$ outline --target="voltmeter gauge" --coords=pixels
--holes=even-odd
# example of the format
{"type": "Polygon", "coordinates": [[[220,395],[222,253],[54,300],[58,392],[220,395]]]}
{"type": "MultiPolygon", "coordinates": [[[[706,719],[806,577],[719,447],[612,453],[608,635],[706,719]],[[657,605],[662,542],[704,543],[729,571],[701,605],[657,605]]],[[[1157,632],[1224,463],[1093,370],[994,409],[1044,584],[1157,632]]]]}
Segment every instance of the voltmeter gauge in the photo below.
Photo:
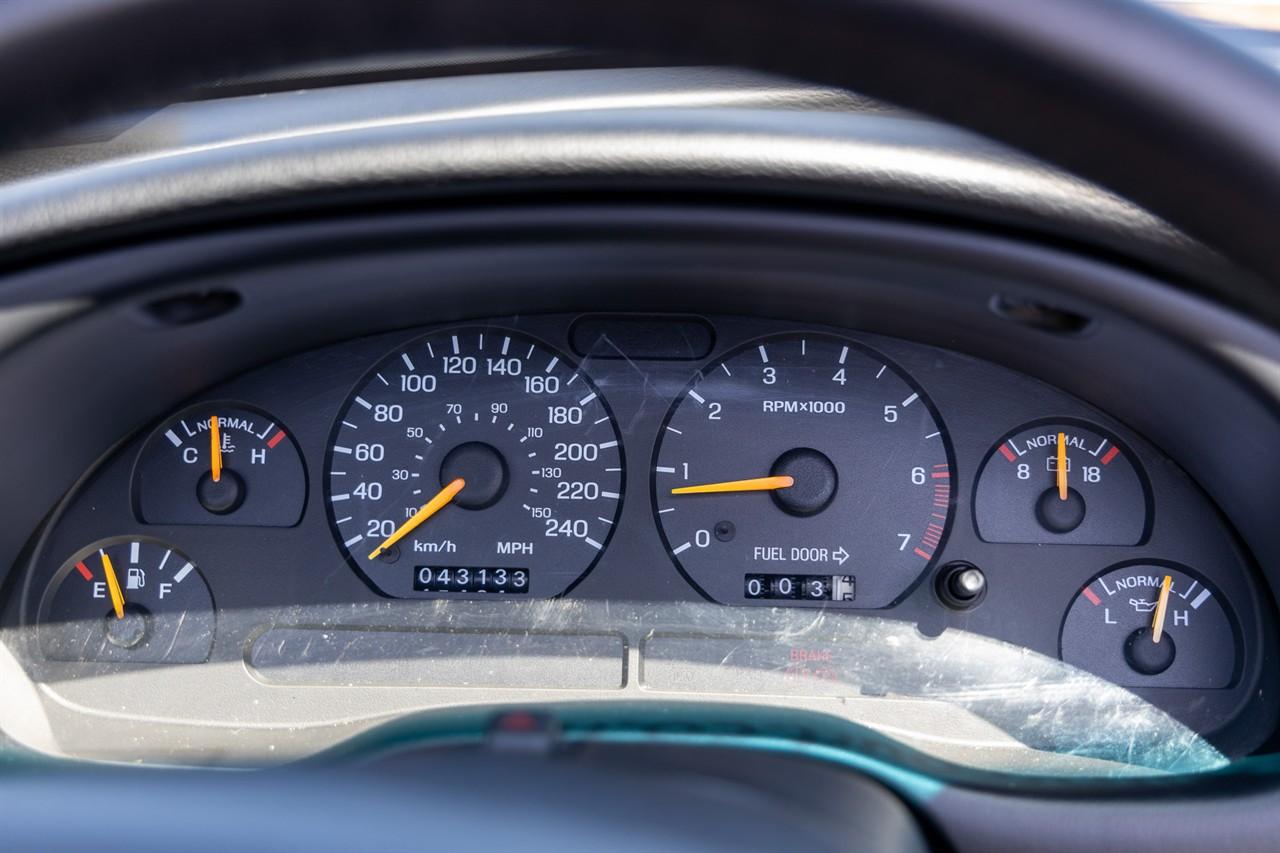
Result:
{"type": "Polygon", "coordinates": [[[1136,545],[1145,541],[1150,522],[1150,490],[1135,457],[1111,433],[1075,422],[1044,421],[1020,428],[1000,441],[987,457],[978,479],[973,503],[978,534],[987,542],[1090,545],[1136,545]]]}
{"type": "Polygon", "coordinates": [[[306,501],[306,478],[300,453],[284,428],[269,414],[241,405],[205,403],[187,410],[158,427],[142,450],[135,472],[134,485],[135,506],[140,520],[152,524],[226,524],[244,526],[290,527],[298,523],[306,501]]]}
{"type": "Polygon", "coordinates": [[[1112,567],[1085,585],[1073,600],[1063,622],[1060,643],[1061,659],[1124,687],[1226,688],[1235,682],[1240,664],[1238,632],[1227,603],[1206,580],[1188,569],[1172,563],[1142,562],[1112,567]]]}
{"type": "Polygon", "coordinates": [[[89,546],[74,554],[56,573],[42,601],[37,634],[42,652],[50,660],[150,663],[197,663],[208,659],[214,638],[215,614],[210,590],[195,563],[178,550],[158,540],[134,537],[109,539],[89,546]]]}

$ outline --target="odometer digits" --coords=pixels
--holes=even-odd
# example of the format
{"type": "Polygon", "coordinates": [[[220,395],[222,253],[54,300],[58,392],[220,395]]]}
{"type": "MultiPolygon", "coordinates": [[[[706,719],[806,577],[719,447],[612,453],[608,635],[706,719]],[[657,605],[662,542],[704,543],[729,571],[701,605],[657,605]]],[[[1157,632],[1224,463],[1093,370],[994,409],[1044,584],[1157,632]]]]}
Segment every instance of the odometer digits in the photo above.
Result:
{"type": "Polygon", "coordinates": [[[874,608],[887,606],[906,592],[931,564],[945,537],[952,507],[950,454],[945,432],[925,394],[884,357],[852,341],[825,335],[784,335],[753,342],[708,365],[672,406],[654,457],[653,496],[657,520],[673,560],[696,587],[720,603],[874,608]]]}
{"type": "Polygon", "coordinates": [[[621,505],[624,471],[616,423],[597,389],[577,367],[560,354],[522,334],[493,328],[463,328],[434,333],[395,350],[365,378],[342,409],[327,458],[327,500],[335,535],[352,564],[384,594],[401,597],[555,596],[564,592],[591,569],[608,542],[621,505]]]}

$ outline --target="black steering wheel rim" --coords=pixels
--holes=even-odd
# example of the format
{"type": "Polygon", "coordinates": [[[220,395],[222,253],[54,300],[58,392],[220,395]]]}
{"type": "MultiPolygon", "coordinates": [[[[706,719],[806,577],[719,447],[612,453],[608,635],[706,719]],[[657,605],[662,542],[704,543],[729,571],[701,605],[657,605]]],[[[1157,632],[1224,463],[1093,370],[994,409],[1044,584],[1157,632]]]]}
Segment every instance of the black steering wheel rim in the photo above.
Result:
{"type": "MultiPolygon", "coordinates": [[[[712,0],[613,0],[607,4],[585,0],[270,0],[14,0],[0,8],[0,115],[0,145],[121,109],[163,103],[187,85],[305,61],[347,58],[378,52],[500,44],[559,45],[641,52],[677,62],[737,65],[855,90],[978,131],[1106,187],[1144,206],[1268,283],[1280,283],[1280,243],[1272,234],[1280,216],[1280,75],[1205,32],[1136,0],[712,0]]],[[[1258,300],[1280,302],[1279,290],[1258,300]]]]}

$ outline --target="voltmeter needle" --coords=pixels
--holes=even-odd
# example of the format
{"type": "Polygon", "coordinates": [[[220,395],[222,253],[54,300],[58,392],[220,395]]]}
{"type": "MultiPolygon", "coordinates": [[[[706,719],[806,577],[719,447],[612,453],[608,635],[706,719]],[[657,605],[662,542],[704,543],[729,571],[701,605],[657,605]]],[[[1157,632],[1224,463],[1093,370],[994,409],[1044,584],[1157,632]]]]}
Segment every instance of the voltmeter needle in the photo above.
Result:
{"type": "Polygon", "coordinates": [[[1163,579],[1154,616],[1152,630],[1152,641],[1157,644],[1161,641],[1167,609],[1168,601],[1171,589],[1172,577],[1166,574],[1163,579]]]}
{"type": "Polygon", "coordinates": [[[1068,465],[1065,432],[1059,432],[1057,438],[1056,481],[1060,500],[1064,501],[1068,500],[1068,465]]]}
{"type": "Polygon", "coordinates": [[[212,479],[215,483],[220,481],[223,466],[219,416],[209,417],[210,433],[211,473],[212,479]]]}
{"type": "Polygon", "coordinates": [[[789,488],[794,485],[794,477],[783,475],[749,479],[705,484],[673,488],[670,492],[674,495],[766,491],[789,488]]]}
{"type": "Polygon", "coordinates": [[[116,619],[124,619],[124,598],[111,560],[106,551],[100,551],[102,565],[116,619]]]}
{"type": "Polygon", "coordinates": [[[368,559],[375,559],[382,553],[406,536],[452,501],[465,485],[465,480],[460,477],[450,482],[426,503],[420,507],[417,511],[376,548],[369,554],[368,559]]]}

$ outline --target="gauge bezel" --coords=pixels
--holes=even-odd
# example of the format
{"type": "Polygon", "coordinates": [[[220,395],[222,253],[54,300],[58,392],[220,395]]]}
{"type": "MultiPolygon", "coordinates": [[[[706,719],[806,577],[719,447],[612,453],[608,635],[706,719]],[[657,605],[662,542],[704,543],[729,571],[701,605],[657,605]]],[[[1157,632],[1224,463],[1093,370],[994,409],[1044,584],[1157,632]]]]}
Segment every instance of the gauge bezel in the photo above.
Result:
{"type": "Polygon", "coordinates": [[[48,578],[36,602],[33,624],[36,630],[31,634],[31,646],[43,661],[60,664],[129,667],[185,666],[206,663],[211,660],[217,641],[219,605],[212,586],[200,563],[171,542],[149,534],[118,534],[99,539],[78,549],[68,556],[48,578]],[[209,596],[210,604],[209,612],[213,625],[209,640],[209,649],[200,661],[139,661],[130,659],[69,661],[46,657],[40,636],[41,628],[50,622],[46,617],[54,595],[78,562],[97,552],[119,544],[133,542],[143,543],[167,549],[191,562],[209,596]]]}
{"type": "Polygon", "coordinates": [[[1225,615],[1232,634],[1232,640],[1236,654],[1230,679],[1227,684],[1220,687],[1181,687],[1157,685],[1146,685],[1129,689],[1188,691],[1205,691],[1224,692],[1237,690],[1245,673],[1249,671],[1249,649],[1245,641],[1240,618],[1232,601],[1221,593],[1221,585],[1211,580],[1201,571],[1179,562],[1160,558],[1136,558],[1111,564],[1089,577],[1065,605],[1058,629],[1057,650],[1058,659],[1066,663],[1063,654],[1063,639],[1067,618],[1086,588],[1105,575],[1136,566],[1151,566],[1171,569],[1186,574],[1211,591],[1225,615]]]}
{"type": "Polygon", "coordinates": [[[480,331],[486,334],[508,335],[515,339],[525,340],[558,359],[561,364],[580,374],[609,418],[609,423],[616,438],[620,466],[618,492],[613,522],[609,524],[598,549],[585,568],[562,590],[554,594],[518,596],[533,601],[560,599],[568,595],[591,574],[607,551],[617,531],[627,497],[627,470],[626,445],[614,411],[607,398],[578,360],[534,333],[506,325],[477,322],[462,322],[422,330],[395,343],[372,360],[370,365],[344,393],[327,431],[320,475],[323,485],[323,500],[326,523],[339,555],[365,586],[382,598],[393,600],[491,601],[508,597],[502,594],[461,592],[430,593],[409,597],[397,596],[384,591],[364,570],[344,544],[338,528],[330,475],[334,459],[334,450],[344,417],[359,392],[377,376],[380,367],[405,350],[427,340],[464,331],[480,331]]]}
{"type": "Polygon", "coordinates": [[[1050,416],[1023,423],[1003,433],[989,448],[978,467],[969,493],[970,519],[974,535],[982,542],[993,545],[1024,545],[1029,544],[1071,547],[1092,547],[1092,543],[1083,543],[1063,541],[1051,541],[1032,543],[995,541],[984,538],[978,524],[977,503],[978,490],[989,465],[1003,444],[1015,435],[1034,428],[1050,425],[1071,425],[1099,433],[1120,449],[1126,460],[1134,470],[1138,479],[1144,499],[1144,523],[1139,540],[1131,545],[1110,545],[1106,547],[1144,547],[1150,540],[1154,527],[1155,509],[1153,491],[1141,457],[1122,439],[1115,434],[1114,430],[1090,420],[1074,416],[1054,417],[1050,416]]]}
{"type": "Polygon", "coordinates": [[[848,335],[826,329],[793,328],[753,336],[721,350],[702,363],[671,401],[655,436],[648,474],[651,516],[665,553],[682,578],[707,601],[725,606],[744,607],[778,607],[828,608],[851,611],[875,612],[891,609],[905,600],[931,576],[945,550],[955,522],[959,476],[956,465],[956,456],[947,426],[928,392],[905,368],[879,350],[848,335]],[[846,344],[863,355],[881,362],[918,396],[918,400],[926,407],[937,427],[947,461],[951,484],[942,532],[932,555],[921,567],[919,572],[905,588],[890,601],[878,607],[842,607],[827,601],[795,600],[722,601],[712,596],[694,580],[675,553],[659,512],[657,468],[668,426],[680,406],[686,401],[688,392],[699,384],[710,370],[741,352],[777,340],[822,339],[846,344]]]}
{"type": "Polygon", "coordinates": [[[294,433],[284,422],[260,406],[235,399],[219,398],[194,402],[168,414],[155,422],[142,432],[144,436],[134,455],[129,475],[129,505],[137,523],[152,527],[175,526],[173,522],[149,522],[143,516],[141,502],[140,471],[143,459],[152,448],[153,442],[163,436],[162,429],[168,424],[182,419],[192,412],[202,409],[229,408],[252,412],[267,418],[285,434],[284,441],[290,443],[299,461],[302,480],[302,498],[297,519],[290,525],[266,525],[250,523],[235,517],[234,513],[224,516],[213,516],[198,526],[224,526],[286,529],[299,527],[306,519],[311,498],[310,482],[311,478],[306,459],[294,433]]]}

